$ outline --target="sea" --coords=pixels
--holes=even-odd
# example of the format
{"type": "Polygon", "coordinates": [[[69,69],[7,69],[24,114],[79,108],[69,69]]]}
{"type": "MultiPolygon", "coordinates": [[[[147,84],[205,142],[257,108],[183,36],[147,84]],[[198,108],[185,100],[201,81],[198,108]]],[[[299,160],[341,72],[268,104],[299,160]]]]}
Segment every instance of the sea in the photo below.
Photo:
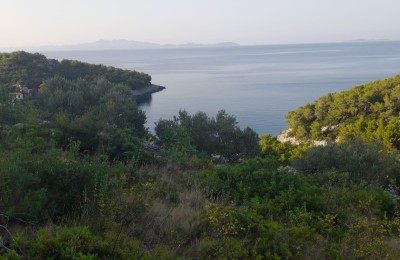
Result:
{"type": "Polygon", "coordinates": [[[202,111],[213,117],[220,110],[224,110],[228,113],[235,116],[241,129],[248,126],[258,133],[276,135],[286,127],[285,115],[300,106],[313,101],[323,95],[348,89],[354,86],[400,74],[400,41],[370,41],[321,44],[298,44],[282,45],[176,48],[86,51],[63,51],[41,52],[49,58],[78,60],[90,63],[114,66],[119,68],[140,71],[151,75],[153,84],[165,86],[165,90],[139,100],[138,105],[147,115],[147,126],[150,131],[154,131],[155,122],[161,119],[172,119],[181,109],[193,113],[202,111]]]}

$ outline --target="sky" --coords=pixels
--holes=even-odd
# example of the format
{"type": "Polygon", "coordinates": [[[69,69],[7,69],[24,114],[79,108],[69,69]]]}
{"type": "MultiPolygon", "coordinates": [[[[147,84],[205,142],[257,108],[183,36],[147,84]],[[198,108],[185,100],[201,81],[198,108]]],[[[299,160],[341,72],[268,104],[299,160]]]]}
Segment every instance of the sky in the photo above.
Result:
{"type": "Polygon", "coordinates": [[[0,48],[25,46],[68,45],[96,41],[100,39],[109,40],[126,39],[164,44],[203,43],[234,42],[247,45],[258,44],[274,44],[336,42],[360,39],[383,39],[400,40],[400,0],[394,0],[0,0],[0,48]]]}

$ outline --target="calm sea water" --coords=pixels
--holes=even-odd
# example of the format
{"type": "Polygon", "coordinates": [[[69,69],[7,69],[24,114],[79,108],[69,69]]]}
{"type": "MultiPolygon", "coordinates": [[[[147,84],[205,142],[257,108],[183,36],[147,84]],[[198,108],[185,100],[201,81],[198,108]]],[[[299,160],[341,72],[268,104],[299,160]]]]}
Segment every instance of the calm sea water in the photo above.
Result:
{"type": "Polygon", "coordinates": [[[44,52],[47,57],[59,59],[75,59],[91,63],[109,65],[125,69],[132,69],[150,74],[154,84],[162,85],[168,88],[144,100],[138,106],[147,113],[147,127],[154,129],[154,123],[161,118],[172,118],[182,108],[192,113],[202,111],[214,116],[218,110],[225,109],[228,113],[236,116],[241,127],[249,126],[259,133],[277,134],[286,127],[285,114],[301,105],[310,102],[327,93],[336,92],[361,84],[395,75],[400,73],[400,42],[361,42],[356,43],[256,46],[168,49],[84,51],[44,52]]]}

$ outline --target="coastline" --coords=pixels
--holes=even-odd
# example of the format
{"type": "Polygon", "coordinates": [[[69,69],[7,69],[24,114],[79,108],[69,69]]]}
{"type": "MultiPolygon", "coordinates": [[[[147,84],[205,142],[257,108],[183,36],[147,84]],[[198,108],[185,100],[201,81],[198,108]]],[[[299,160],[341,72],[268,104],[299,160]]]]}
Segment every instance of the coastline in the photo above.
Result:
{"type": "Polygon", "coordinates": [[[136,90],[132,90],[132,94],[136,97],[139,97],[152,94],[153,93],[159,92],[167,88],[164,87],[159,85],[151,84],[149,86],[141,89],[136,90]]]}

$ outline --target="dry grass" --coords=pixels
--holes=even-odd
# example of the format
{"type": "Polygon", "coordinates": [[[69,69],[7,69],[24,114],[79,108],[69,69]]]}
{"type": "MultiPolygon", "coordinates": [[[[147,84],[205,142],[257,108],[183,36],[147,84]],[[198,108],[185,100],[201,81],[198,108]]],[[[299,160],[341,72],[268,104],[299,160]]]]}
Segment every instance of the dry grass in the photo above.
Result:
{"type": "Polygon", "coordinates": [[[398,238],[387,238],[386,242],[385,240],[385,245],[387,246],[388,250],[390,253],[390,257],[393,259],[400,259],[400,239],[398,238]]]}
{"type": "Polygon", "coordinates": [[[179,194],[179,202],[172,204],[160,199],[155,200],[145,216],[143,223],[145,229],[143,240],[147,246],[151,247],[158,243],[168,242],[173,244],[171,245],[178,250],[190,241],[196,231],[196,227],[200,224],[199,219],[200,210],[204,201],[204,199],[200,191],[183,190],[179,194]]]}

